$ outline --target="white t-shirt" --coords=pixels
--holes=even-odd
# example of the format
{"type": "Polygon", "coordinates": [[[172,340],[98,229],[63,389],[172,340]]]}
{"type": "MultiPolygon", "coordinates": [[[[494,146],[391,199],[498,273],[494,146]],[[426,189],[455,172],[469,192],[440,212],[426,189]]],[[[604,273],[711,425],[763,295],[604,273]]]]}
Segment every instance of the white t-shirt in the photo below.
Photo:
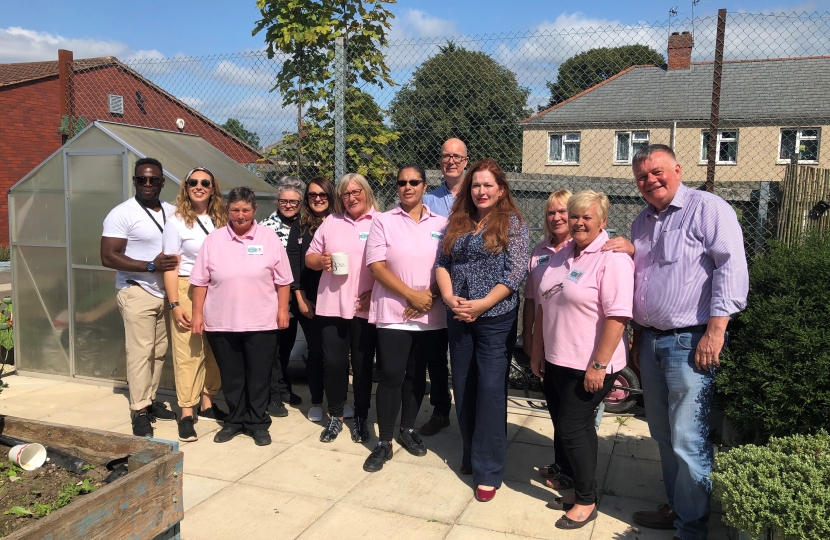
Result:
{"type": "Polygon", "coordinates": [[[179,276],[190,276],[196,257],[203,242],[207,236],[205,229],[208,233],[216,229],[210,217],[206,215],[196,217],[204,227],[205,231],[195,221],[192,228],[188,228],[182,218],[174,214],[168,217],[163,236],[163,250],[166,255],[181,255],[178,272],[179,276]]]}
{"type": "MultiPolygon", "coordinates": [[[[105,219],[103,225],[103,237],[127,239],[127,243],[124,254],[133,259],[143,261],[153,261],[162,251],[162,232],[165,222],[173,216],[176,207],[161,200],[162,211],[157,212],[147,209],[151,215],[147,214],[144,207],[139,204],[134,197],[112,209],[105,219]]],[[[120,290],[129,286],[128,280],[134,281],[150,294],[159,298],[164,298],[163,272],[130,272],[119,270],[116,277],[116,288],[120,290]]]]}

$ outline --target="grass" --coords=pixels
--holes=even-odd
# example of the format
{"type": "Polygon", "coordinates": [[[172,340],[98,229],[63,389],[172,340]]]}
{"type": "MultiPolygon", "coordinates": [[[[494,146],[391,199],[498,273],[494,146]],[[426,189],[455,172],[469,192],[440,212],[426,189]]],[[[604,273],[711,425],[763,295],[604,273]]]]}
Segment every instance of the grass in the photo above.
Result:
{"type": "Polygon", "coordinates": [[[0,261],[9,261],[10,259],[10,245],[6,244],[0,244],[0,261]]]}

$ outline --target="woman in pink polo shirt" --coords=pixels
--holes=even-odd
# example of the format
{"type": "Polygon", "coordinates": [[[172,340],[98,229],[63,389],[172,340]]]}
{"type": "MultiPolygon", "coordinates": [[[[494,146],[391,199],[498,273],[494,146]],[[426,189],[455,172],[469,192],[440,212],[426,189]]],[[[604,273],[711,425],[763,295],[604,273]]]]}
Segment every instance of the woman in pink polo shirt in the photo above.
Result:
{"type": "Polygon", "coordinates": [[[561,529],[580,528],[597,517],[595,476],[597,457],[597,437],[594,425],[594,411],[611,389],[617,372],[626,366],[625,343],[622,339],[626,324],[632,315],[634,280],[634,263],[628,254],[600,250],[609,237],[605,230],[609,201],[606,194],[588,190],[575,194],[568,201],[568,219],[572,242],[553,255],[536,289],[537,313],[534,330],[531,363],[534,373],[544,377],[545,387],[551,390],[546,399],[555,430],[560,434],[565,453],[573,471],[574,493],[549,501],[548,508],[567,511],[554,525],[561,529]]]}
{"type": "Polygon", "coordinates": [[[215,435],[214,442],[227,442],[244,430],[249,432],[258,446],[272,443],[268,429],[272,421],[267,412],[270,376],[277,345],[277,330],[286,328],[289,322],[288,307],[290,288],[293,278],[285,249],[274,231],[257,224],[254,218],[257,206],[254,192],[246,187],[235,187],[227,196],[229,218],[228,225],[211,232],[203,242],[190,275],[190,282],[193,286],[193,312],[191,324],[193,334],[200,335],[204,332],[217,360],[225,399],[229,409],[223,428],[215,435]]]}
{"type": "Polygon", "coordinates": [[[351,437],[355,443],[365,442],[370,438],[366,420],[370,405],[372,385],[372,369],[376,339],[375,326],[368,321],[370,300],[374,281],[364,261],[369,231],[376,213],[376,202],[372,191],[363,175],[351,172],[343,177],[337,185],[337,196],[335,200],[335,213],[326,217],[314,235],[305,257],[306,266],[313,270],[323,270],[318,289],[316,313],[320,318],[324,365],[324,387],[330,419],[320,436],[321,442],[332,442],[342,430],[345,403],[348,391],[349,359],[352,369],[355,408],[351,437]],[[346,254],[348,261],[348,274],[334,274],[331,254],[346,254]]]}
{"type": "Polygon", "coordinates": [[[406,165],[397,174],[397,188],[400,204],[395,208],[376,217],[371,228],[367,247],[366,262],[375,281],[372,294],[369,321],[377,325],[377,348],[381,379],[375,393],[380,441],[366,460],[363,468],[368,472],[378,472],[392,456],[391,442],[398,413],[401,409],[400,430],[398,440],[402,447],[415,456],[424,456],[428,451],[413,426],[425,392],[426,382],[426,364],[440,329],[447,327],[445,310],[436,299],[439,293],[435,277],[435,262],[447,220],[421,203],[426,190],[425,172],[419,165],[406,165]]]}

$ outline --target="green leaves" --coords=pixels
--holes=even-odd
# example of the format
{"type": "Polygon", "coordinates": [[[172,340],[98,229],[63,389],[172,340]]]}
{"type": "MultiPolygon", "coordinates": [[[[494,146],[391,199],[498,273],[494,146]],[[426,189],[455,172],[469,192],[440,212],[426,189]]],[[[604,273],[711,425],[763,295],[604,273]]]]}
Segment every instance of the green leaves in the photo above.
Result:
{"type": "Polygon", "coordinates": [[[230,118],[221,126],[238,138],[257,150],[260,145],[260,141],[259,136],[255,133],[247,130],[242,122],[234,118],[230,118]]]}
{"type": "Polygon", "coordinates": [[[23,507],[19,506],[13,506],[8,510],[3,513],[6,515],[29,516],[33,516],[33,512],[28,510],[23,507]]]}

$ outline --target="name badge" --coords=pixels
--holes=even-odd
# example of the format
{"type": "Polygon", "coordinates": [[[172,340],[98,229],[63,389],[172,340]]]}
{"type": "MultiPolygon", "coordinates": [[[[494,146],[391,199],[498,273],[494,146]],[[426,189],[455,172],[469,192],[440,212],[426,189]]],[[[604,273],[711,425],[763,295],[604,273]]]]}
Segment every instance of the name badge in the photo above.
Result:
{"type": "Polygon", "coordinates": [[[249,245],[247,248],[247,254],[250,255],[263,255],[264,253],[264,249],[262,245],[249,245]]]}
{"type": "Polygon", "coordinates": [[[573,282],[577,283],[584,274],[584,271],[583,271],[575,269],[571,271],[567,277],[567,279],[573,282]]]}
{"type": "Polygon", "coordinates": [[[431,238],[434,239],[439,240],[443,238],[443,233],[438,231],[432,231],[431,234],[431,238]]]}
{"type": "Polygon", "coordinates": [[[365,241],[367,240],[369,236],[369,232],[363,232],[359,233],[359,238],[361,241],[365,241]]]}
{"type": "Polygon", "coordinates": [[[543,265],[548,263],[550,259],[550,255],[544,255],[537,258],[537,265],[543,265]]]}

